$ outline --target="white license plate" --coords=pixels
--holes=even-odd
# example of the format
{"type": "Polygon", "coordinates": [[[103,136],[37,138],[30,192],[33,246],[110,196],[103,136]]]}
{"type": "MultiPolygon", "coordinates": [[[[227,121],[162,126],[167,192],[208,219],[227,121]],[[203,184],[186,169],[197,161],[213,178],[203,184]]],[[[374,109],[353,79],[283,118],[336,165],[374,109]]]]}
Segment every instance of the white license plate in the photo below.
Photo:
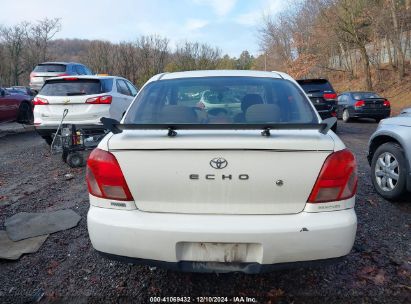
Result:
{"type": "Polygon", "coordinates": [[[222,243],[200,242],[196,243],[188,242],[181,242],[177,244],[177,256],[178,260],[183,261],[213,262],[261,262],[262,256],[262,248],[261,244],[237,243],[222,243]]]}

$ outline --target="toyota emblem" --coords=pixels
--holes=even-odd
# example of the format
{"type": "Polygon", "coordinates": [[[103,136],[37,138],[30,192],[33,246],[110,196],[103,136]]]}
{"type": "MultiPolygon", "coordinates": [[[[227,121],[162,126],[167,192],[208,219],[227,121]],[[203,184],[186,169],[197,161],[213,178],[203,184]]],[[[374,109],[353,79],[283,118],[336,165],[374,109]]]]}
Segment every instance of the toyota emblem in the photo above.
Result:
{"type": "Polygon", "coordinates": [[[227,167],[228,163],[224,158],[219,157],[217,158],[213,158],[210,162],[210,166],[215,169],[222,169],[226,167],[227,167]]]}

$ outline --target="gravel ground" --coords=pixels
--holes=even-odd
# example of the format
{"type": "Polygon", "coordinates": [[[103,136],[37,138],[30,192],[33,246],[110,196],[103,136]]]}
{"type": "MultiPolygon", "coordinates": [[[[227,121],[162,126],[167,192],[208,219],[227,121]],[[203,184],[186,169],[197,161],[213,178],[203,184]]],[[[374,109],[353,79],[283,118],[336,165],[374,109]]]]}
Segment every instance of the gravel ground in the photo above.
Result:
{"type": "Polygon", "coordinates": [[[71,169],[62,163],[58,155],[51,156],[46,145],[34,132],[6,136],[0,139],[0,229],[4,229],[4,220],[18,212],[40,212],[71,208],[83,217],[77,227],[51,235],[37,253],[25,255],[18,261],[0,261],[0,303],[18,303],[34,301],[64,303],[126,302],[149,303],[150,297],[181,296],[191,297],[192,302],[199,296],[249,297],[260,303],[375,303],[406,303],[411,297],[411,248],[410,243],[411,198],[406,202],[387,202],[374,192],[368,175],[369,169],[366,159],[367,140],[376,127],[376,123],[364,121],[350,124],[339,123],[339,134],[349,148],[354,151],[358,159],[360,180],[356,209],[358,217],[358,230],[355,245],[349,256],[342,262],[324,268],[280,271],[260,275],[228,274],[221,275],[181,273],[123,264],[103,259],[93,250],[88,237],[86,226],[86,217],[88,202],[86,187],[84,181],[85,169],[71,169]],[[69,180],[64,176],[69,172],[75,177],[69,180]]]}

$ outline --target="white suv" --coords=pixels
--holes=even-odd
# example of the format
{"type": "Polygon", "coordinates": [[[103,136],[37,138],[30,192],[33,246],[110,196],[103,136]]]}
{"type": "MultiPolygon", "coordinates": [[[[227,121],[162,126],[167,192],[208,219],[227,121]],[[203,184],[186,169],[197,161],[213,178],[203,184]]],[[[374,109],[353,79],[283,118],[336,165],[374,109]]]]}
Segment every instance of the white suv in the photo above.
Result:
{"type": "Polygon", "coordinates": [[[37,96],[33,99],[34,107],[34,124],[38,133],[48,142],[51,143],[51,134],[55,132],[62,119],[64,109],[68,110],[64,123],[70,124],[85,125],[96,128],[101,128],[100,117],[110,117],[116,119],[121,119],[137,93],[137,89],[126,79],[114,76],[66,76],[66,77],[48,78],[37,96]]]}
{"type": "Polygon", "coordinates": [[[213,272],[241,271],[251,273],[286,267],[292,262],[330,261],[348,254],[354,243],[357,221],[354,209],[357,180],[356,158],[330,129],[336,119],[331,117],[327,123],[322,122],[306,94],[290,76],[279,72],[235,71],[195,71],[157,75],[146,83],[120,123],[110,120],[104,121],[112,130],[91,154],[88,161],[87,179],[90,196],[90,208],[88,214],[88,232],[94,248],[110,258],[186,271],[213,272]],[[199,104],[200,92],[211,91],[217,97],[210,112],[199,104]],[[227,100],[229,95],[242,100],[234,110],[227,100]],[[219,101],[222,111],[215,111],[219,101]],[[228,103],[231,109],[224,109],[228,103]]]}

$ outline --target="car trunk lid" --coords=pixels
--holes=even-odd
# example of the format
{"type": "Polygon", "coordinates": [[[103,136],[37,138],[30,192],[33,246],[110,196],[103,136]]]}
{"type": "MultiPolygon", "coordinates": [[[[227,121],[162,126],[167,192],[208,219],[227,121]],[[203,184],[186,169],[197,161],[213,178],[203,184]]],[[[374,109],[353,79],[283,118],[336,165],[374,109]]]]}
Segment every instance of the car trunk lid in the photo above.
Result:
{"type": "Polygon", "coordinates": [[[365,98],[367,99],[363,99],[365,103],[364,109],[380,109],[385,108],[384,103],[385,99],[383,98],[365,98]]]}
{"type": "Polygon", "coordinates": [[[291,214],[301,212],[304,208],[317,177],[326,158],[334,150],[334,143],[331,137],[314,130],[271,130],[271,137],[263,137],[258,130],[218,131],[201,131],[179,130],[177,137],[167,137],[165,131],[126,130],[111,137],[108,143],[109,151],[114,154],[120,165],[137,207],[142,211],[153,212],[228,214],[291,214]]]}

